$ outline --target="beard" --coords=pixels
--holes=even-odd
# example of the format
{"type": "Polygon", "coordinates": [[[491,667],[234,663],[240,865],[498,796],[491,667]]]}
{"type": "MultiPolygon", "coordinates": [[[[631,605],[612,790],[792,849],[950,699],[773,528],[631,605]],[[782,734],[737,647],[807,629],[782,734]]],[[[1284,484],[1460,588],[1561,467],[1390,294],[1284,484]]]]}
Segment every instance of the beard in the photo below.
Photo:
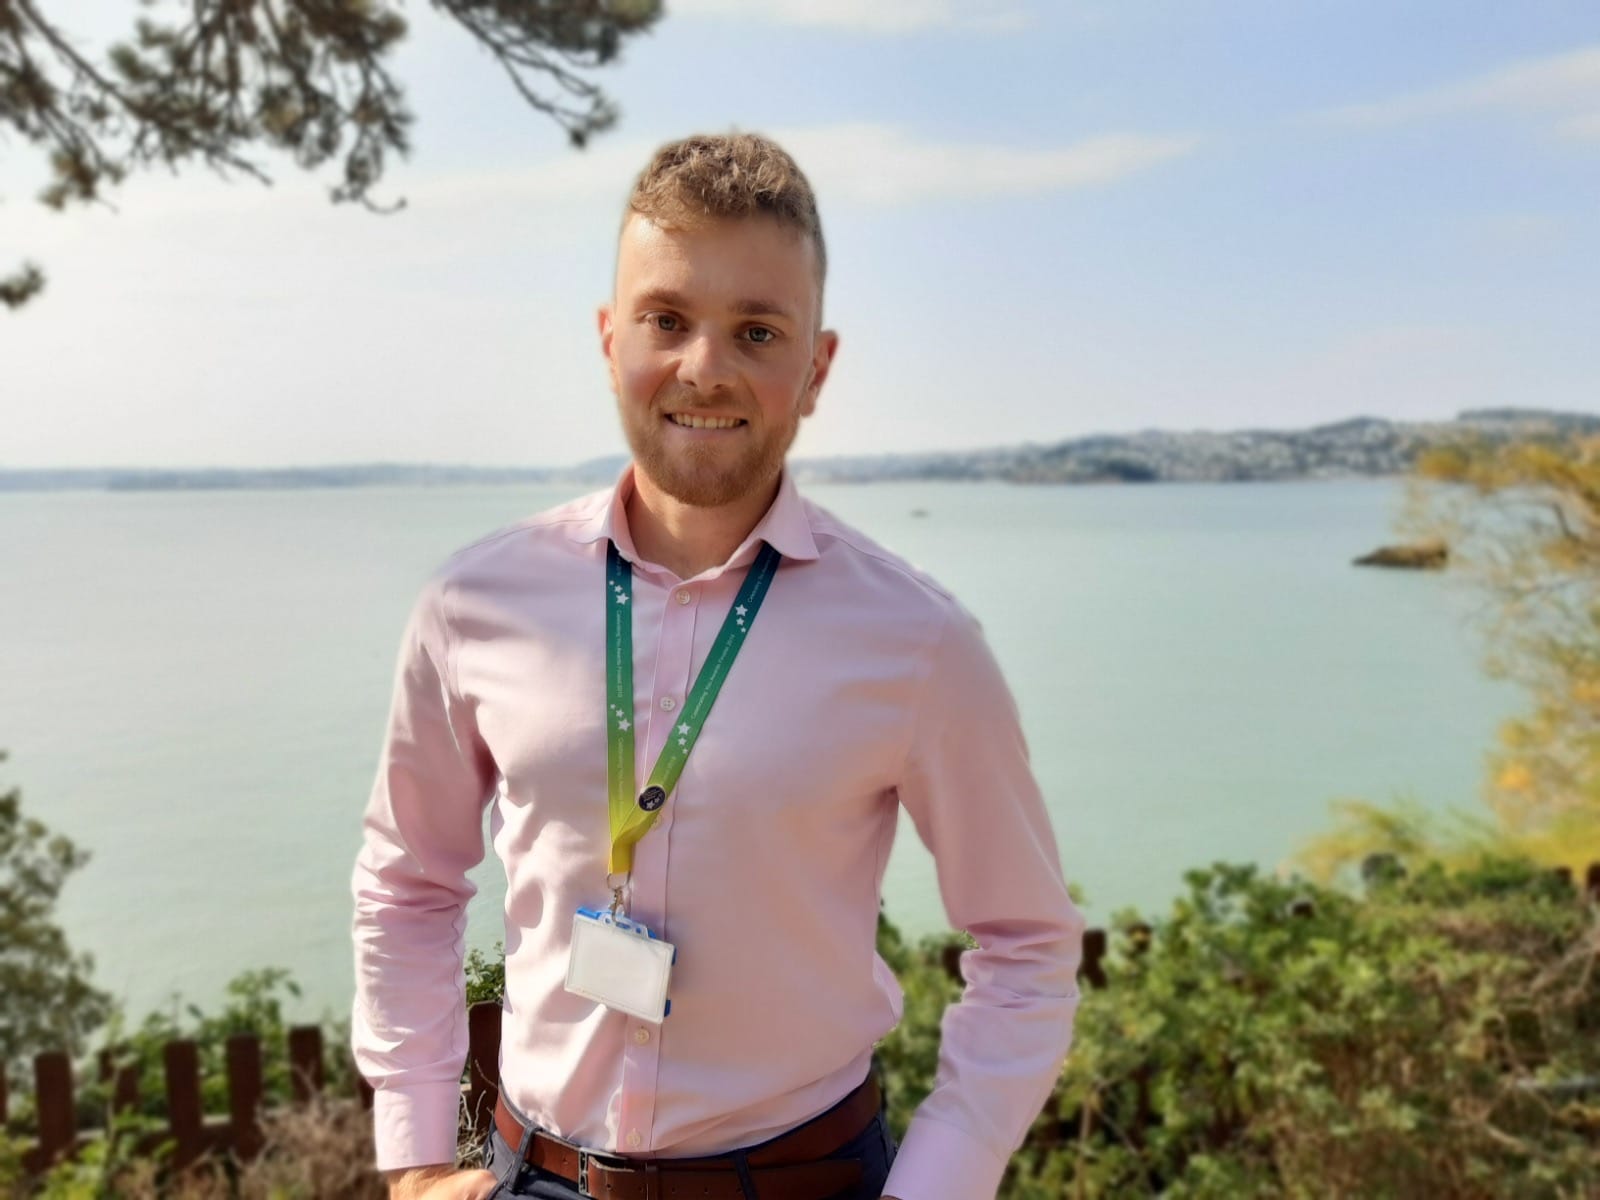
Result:
{"type": "MultiPolygon", "coordinates": [[[[662,491],[686,506],[710,508],[728,505],[768,488],[780,473],[788,451],[799,431],[799,401],[780,424],[768,427],[745,415],[746,424],[733,432],[725,446],[720,438],[698,443],[674,437],[662,412],[668,408],[678,411],[694,406],[670,401],[670,397],[642,411],[625,403],[619,404],[623,429],[637,467],[662,491]]],[[[743,415],[708,409],[706,415],[743,415]]]]}

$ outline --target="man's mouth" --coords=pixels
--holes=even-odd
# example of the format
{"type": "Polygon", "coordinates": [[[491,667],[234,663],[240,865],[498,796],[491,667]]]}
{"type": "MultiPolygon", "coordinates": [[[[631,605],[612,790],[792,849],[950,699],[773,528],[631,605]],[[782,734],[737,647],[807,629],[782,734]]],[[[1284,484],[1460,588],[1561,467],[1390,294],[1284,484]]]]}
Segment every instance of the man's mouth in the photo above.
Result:
{"type": "Polygon", "coordinates": [[[667,419],[680,427],[696,429],[732,429],[746,424],[744,418],[709,416],[680,412],[667,414],[667,419]]]}

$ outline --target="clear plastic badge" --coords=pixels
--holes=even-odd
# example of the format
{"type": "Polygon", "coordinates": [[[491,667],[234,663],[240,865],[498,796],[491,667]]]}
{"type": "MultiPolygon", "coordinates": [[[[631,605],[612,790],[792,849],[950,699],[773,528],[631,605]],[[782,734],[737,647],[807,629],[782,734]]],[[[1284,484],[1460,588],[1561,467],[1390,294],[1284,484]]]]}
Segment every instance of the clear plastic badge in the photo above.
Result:
{"type": "Polygon", "coordinates": [[[667,994],[671,967],[675,957],[675,946],[653,935],[645,925],[603,910],[580,909],[575,913],[565,990],[653,1023],[660,1023],[671,1009],[667,994]]]}

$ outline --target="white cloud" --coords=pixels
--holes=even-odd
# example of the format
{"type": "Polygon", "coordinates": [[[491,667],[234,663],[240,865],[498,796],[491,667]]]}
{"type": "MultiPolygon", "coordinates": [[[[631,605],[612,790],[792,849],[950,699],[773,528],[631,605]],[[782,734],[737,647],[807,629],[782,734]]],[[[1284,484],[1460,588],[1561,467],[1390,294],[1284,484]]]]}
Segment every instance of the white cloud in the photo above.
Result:
{"type": "Polygon", "coordinates": [[[802,164],[822,194],[873,204],[904,204],[922,200],[971,199],[1061,191],[1105,184],[1191,152],[1199,142],[1194,138],[1108,133],[1059,147],[1031,148],[919,140],[894,126],[853,124],[808,131],[796,130],[780,138],[802,164]]]}
{"type": "Polygon", "coordinates": [[[852,32],[886,35],[910,33],[930,29],[954,29],[972,32],[1012,32],[1031,24],[1031,15],[1015,0],[760,0],[668,0],[669,16],[727,19],[755,19],[777,24],[848,30],[852,32]]]}
{"type": "MultiPolygon", "coordinates": [[[[16,257],[24,245],[30,254],[49,256],[81,240],[89,228],[104,225],[131,234],[136,228],[174,223],[279,218],[329,231],[366,226],[390,231],[402,245],[410,242],[419,222],[444,217],[459,223],[513,222],[519,230],[546,231],[554,239],[564,223],[603,210],[607,223],[619,218],[632,182],[655,148],[653,140],[608,141],[581,152],[565,151],[537,165],[477,173],[425,174],[401,165],[382,184],[378,194],[386,202],[404,198],[407,211],[394,217],[377,217],[326,201],[327,179],[285,173],[271,188],[245,180],[226,185],[197,172],[193,177],[143,176],[114,193],[114,212],[102,209],[55,214],[20,194],[0,196],[0,266],[16,257]]],[[[1111,132],[1055,147],[1023,147],[921,138],[903,127],[887,124],[851,123],[763,130],[792,152],[818,191],[824,213],[837,204],[883,207],[1049,194],[1106,185],[1192,153],[1200,138],[1111,132]]]]}
{"type": "Polygon", "coordinates": [[[1355,125],[1384,125],[1480,111],[1539,112],[1578,112],[1587,114],[1567,123],[1592,129],[1600,117],[1594,110],[1600,106],[1600,44],[1552,56],[1517,61],[1487,73],[1440,87],[1390,97],[1376,102],[1339,107],[1316,114],[1319,119],[1333,123],[1355,125]]]}
{"type": "MultiPolygon", "coordinates": [[[[1031,148],[922,139],[898,126],[872,123],[765,130],[793,154],[815,186],[824,204],[843,202],[890,206],[945,200],[970,200],[1064,191],[1106,184],[1191,153],[1200,143],[1196,137],[1107,133],[1057,147],[1031,148]]],[[[635,141],[564,156],[534,169],[438,179],[405,189],[413,203],[479,203],[496,199],[515,201],[611,202],[619,212],[633,179],[655,147],[635,141]]]]}

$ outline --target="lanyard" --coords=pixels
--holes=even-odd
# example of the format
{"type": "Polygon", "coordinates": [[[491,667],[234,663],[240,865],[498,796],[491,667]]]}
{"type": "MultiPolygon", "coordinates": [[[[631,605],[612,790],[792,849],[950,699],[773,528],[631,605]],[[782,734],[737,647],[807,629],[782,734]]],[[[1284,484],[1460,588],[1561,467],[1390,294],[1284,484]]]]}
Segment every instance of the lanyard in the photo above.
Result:
{"type": "Polygon", "coordinates": [[[665,801],[674,788],[719,691],[756,616],[782,556],[765,542],[751,567],[680,712],[674,731],[663,746],[643,791],[634,797],[636,782],[633,726],[632,568],[612,543],[608,543],[606,591],[607,621],[607,756],[610,838],[609,873],[625,875],[631,872],[634,846],[652,828],[665,801]]]}

